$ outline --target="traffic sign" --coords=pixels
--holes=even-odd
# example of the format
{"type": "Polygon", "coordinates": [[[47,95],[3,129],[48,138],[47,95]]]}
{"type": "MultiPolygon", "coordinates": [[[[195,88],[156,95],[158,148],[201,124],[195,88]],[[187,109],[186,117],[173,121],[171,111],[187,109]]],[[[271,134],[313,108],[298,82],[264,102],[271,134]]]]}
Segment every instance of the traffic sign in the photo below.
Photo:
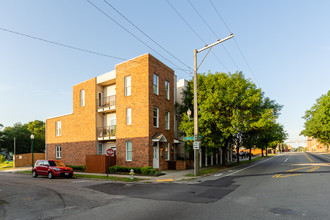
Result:
{"type": "Polygon", "coordinates": [[[193,149],[197,149],[196,150],[200,149],[200,146],[201,142],[199,141],[194,141],[193,144],[193,149]]]}
{"type": "Polygon", "coordinates": [[[114,156],[114,150],[111,148],[110,148],[106,150],[106,155],[109,156],[114,156]]]}
{"type": "Polygon", "coordinates": [[[184,137],[184,140],[187,140],[185,141],[190,140],[194,140],[194,137],[184,137]]]}

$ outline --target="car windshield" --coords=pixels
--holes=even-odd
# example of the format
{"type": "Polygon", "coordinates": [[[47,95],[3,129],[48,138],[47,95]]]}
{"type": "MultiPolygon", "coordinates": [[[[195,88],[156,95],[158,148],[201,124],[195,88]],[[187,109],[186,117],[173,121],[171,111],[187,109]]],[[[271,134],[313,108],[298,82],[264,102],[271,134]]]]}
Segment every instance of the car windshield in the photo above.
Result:
{"type": "Polygon", "coordinates": [[[61,161],[49,161],[49,165],[52,166],[65,166],[65,164],[61,161]]]}

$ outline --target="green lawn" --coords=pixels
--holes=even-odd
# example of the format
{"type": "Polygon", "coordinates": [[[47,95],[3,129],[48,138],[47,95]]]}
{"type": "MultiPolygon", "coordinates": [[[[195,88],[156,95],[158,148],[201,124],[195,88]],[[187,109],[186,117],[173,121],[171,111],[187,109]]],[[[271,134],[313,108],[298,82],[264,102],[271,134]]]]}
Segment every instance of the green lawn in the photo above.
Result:
{"type": "Polygon", "coordinates": [[[7,161],[3,163],[0,163],[0,170],[10,169],[13,168],[13,161],[9,161],[11,162],[7,161]]]}

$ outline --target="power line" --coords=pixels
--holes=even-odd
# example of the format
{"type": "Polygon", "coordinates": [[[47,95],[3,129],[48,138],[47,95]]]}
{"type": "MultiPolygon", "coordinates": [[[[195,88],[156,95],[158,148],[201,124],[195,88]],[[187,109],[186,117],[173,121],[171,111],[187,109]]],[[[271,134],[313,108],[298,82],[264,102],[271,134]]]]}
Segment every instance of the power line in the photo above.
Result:
{"type": "MultiPolygon", "coordinates": [[[[143,41],[127,29],[106,13],[101,9],[91,2],[92,1],[87,0],[87,2],[88,2],[104,15],[115,23],[131,35],[140,42],[147,47],[153,51],[166,60],[172,64],[176,67],[179,68],[178,66],[166,58],[151,47],[148,45],[143,41]]],[[[189,76],[192,75],[186,72],[189,76]]]]}
{"type": "Polygon", "coordinates": [[[113,6],[108,2],[105,0],[104,0],[106,3],[107,4],[121,16],[132,25],[137,29],[144,35],[153,42],[165,51],[174,58],[189,69],[191,69],[191,67],[190,67],[180,60],[175,56],[171,53],[158,43],[154,40],[142,30],[138,27],[131,21],[125,16],[120,12],[113,6]]]}
{"type": "Polygon", "coordinates": [[[18,35],[26,37],[37,40],[52,44],[68,48],[85,52],[97,55],[111,58],[115,59],[124,60],[128,60],[123,58],[109,55],[84,49],[72,46],[66,44],[60,43],[53,41],[48,40],[38,37],[37,37],[30,35],[26,34],[11,30],[3,28],[0,27],[0,30],[4,31],[18,35]]]}
{"type": "MultiPolygon", "coordinates": [[[[206,21],[201,15],[196,8],[191,2],[192,1],[188,0],[189,3],[198,15],[206,25],[216,38],[219,39],[218,35],[215,32],[209,25],[206,21]]],[[[224,49],[226,53],[236,67],[237,69],[238,71],[239,69],[236,63],[232,57],[229,52],[223,44],[221,44],[221,45],[224,49]]]]}
{"type": "MultiPolygon", "coordinates": [[[[239,52],[248,68],[255,79],[257,84],[259,84],[257,78],[255,76],[254,71],[253,73],[252,69],[248,63],[239,46],[235,38],[234,37],[234,41],[237,47],[239,52]]],[[[209,0],[210,3],[218,15],[220,19],[224,24],[229,32],[232,33],[232,32],[229,27],[224,20],[217,9],[214,5],[211,0],[209,0]]]]}
{"type": "MultiPolygon", "coordinates": [[[[184,22],[191,30],[191,31],[195,33],[195,34],[205,45],[207,44],[200,36],[192,27],[183,17],[175,8],[169,1],[170,0],[166,0],[167,2],[170,6],[176,13],[184,22]]],[[[229,72],[227,68],[226,67],[216,55],[215,52],[214,54],[212,50],[212,53],[216,58],[218,61],[223,67],[223,68],[227,70],[227,72],[229,72]]]]}

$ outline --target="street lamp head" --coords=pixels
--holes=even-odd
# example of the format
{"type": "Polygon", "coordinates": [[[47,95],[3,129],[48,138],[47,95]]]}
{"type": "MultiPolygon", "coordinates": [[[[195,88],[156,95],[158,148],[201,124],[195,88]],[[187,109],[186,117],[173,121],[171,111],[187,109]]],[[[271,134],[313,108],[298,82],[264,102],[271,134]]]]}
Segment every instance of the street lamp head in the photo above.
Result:
{"type": "Polygon", "coordinates": [[[31,133],[30,139],[33,140],[34,139],[34,135],[32,134],[31,133]]]}

